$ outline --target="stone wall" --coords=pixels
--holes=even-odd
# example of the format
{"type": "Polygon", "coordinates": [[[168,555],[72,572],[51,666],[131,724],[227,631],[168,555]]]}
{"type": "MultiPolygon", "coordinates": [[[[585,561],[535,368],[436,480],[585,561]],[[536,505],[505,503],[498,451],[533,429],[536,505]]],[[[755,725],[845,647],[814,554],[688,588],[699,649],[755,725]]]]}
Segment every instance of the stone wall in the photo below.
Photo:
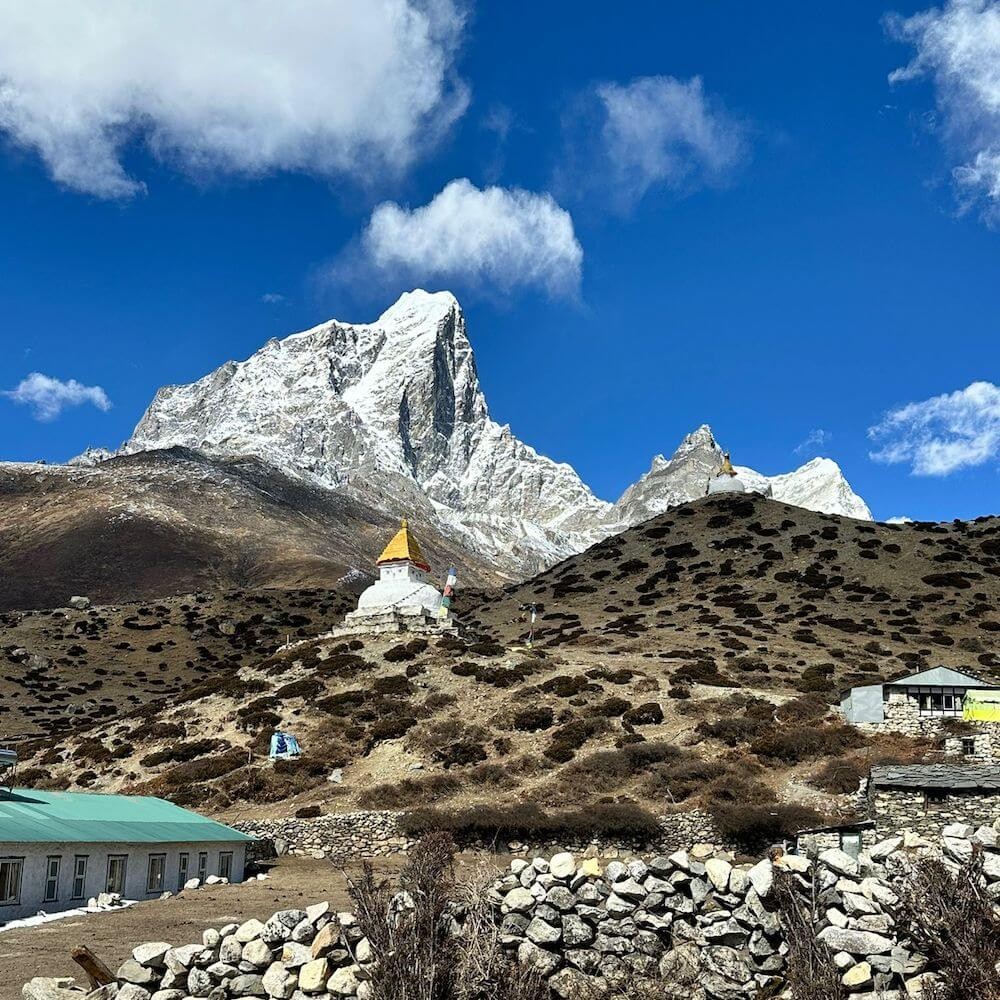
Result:
{"type": "MultiPolygon", "coordinates": [[[[912,880],[914,865],[925,855],[942,855],[953,869],[983,852],[982,874],[988,896],[1000,898],[1000,855],[996,825],[978,828],[955,823],[934,844],[911,831],[882,841],[854,859],[833,848],[813,859],[789,854],[738,865],[728,853],[705,847],[624,863],[575,858],[565,851],[549,858],[519,859],[487,890],[500,924],[500,944],[512,957],[546,977],[553,994],[565,1000],[578,1000],[611,985],[611,995],[625,995],[614,984],[661,980],[692,1000],[743,1000],[781,992],[788,950],[783,921],[789,900],[800,913],[814,912],[812,931],[837,969],[848,1000],[928,996],[937,972],[915,947],[896,915],[899,887],[912,880]]],[[[177,946],[167,942],[141,943],[117,972],[117,985],[106,989],[100,1000],[184,1000],[188,997],[249,997],[276,1000],[367,1000],[374,995],[379,956],[351,913],[333,913],[326,902],[281,911],[265,919],[206,929],[199,942],[177,946]]],[[[85,993],[64,981],[34,980],[23,988],[24,1000],[87,1000],[85,993]]],[[[417,903],[406,891],[389,900],[385,920],[407,922],[417,903]]],[[[459,932],[463,910],[453,910],[452,933],[459,932]]]]}
{"type": "Polygon", "coordinates": [[[1000,793],[990,794],[977,790],[967,792],[948,790],[940,801],[926,802],[924,790],[878,788],[870,790],[871,815],[880,830],[893,829],[911,829],[927,836],[937,836],[943,827],[952,823],[962,823],[974,826],[988,825],[1000,812],[1000,793]]]}
{"type": "Polygon", "coordinates": [[[398,829],[398,813],[386,811],[370,811],[342,814],[334,814],[308,819],[288,819],[239,821],[231,824],[235,829],[273,845],[276,855],[308,856],[320,859],[328,858],[335,861],[360,857],[378,857],[405,852],[412,842],[398,829]]]}
{"type": "MultiPolygon", "coordinates": [[[[254,860],[269,857],[268,846],[273,844],[273,853],[279,855],[306,856],[337,861],[363,856],[376,857],[406,852],[414,841],[399,828],[400,814],[389,810],[328,815],[309,819],[248,820],[231,823],[233,827],[263,841],[262,849],[252,855],[254,860]]],[[[662,833],[659,837],[576,840],[522,842],[509,840],[490,842],[479,840],[459,840],[459,847],[532,855],[554,850],[568,850],[581,855],[611,858],[626,855],[669,852],[698,843],[720,844],[720,838],[711,817],[699,810],[662,815],[659,820],[662,833]]]]}

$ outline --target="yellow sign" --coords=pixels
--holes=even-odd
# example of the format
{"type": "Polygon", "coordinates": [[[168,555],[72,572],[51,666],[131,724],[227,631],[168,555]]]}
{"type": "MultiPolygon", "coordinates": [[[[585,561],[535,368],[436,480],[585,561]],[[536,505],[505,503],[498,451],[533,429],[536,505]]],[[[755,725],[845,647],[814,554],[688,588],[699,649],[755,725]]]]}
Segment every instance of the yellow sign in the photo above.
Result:
{"type": "Polygon", "coordinates": [[[1000,690],[974,690],[965,692],[963,703],[963,720],[973,722],[1000,722],[1000,690]]]}

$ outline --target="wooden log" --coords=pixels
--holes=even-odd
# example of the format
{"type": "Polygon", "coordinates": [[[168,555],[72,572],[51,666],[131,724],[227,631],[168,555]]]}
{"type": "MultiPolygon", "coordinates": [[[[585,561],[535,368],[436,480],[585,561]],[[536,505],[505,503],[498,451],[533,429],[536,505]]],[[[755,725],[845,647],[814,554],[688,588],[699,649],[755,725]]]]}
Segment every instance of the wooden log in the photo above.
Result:
{"type": "Polygon", "coordinates": [[[96,989],[102,986],[116,982],[115,977],[102,960],[95,955],[88,946],[79,946],[72,951],[71,956],[72,960],[82,968],[88,977],[91,989],[96,989]]]}

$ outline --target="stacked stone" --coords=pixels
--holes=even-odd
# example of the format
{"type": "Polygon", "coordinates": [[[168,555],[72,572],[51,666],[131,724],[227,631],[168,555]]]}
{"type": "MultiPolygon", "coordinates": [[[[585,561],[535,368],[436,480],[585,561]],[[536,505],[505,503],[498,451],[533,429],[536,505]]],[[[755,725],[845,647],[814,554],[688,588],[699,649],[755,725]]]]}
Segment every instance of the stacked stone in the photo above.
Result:
{"type": "MultiPolygon", "coordinates": [[[[612,978],[682,978],[684,969],[698,969],[702,995],[725,999],[753,995],[782,969],[785,946],[780,939],[781,925],[769,899],[774,876],[769,859],[754,866],[734,866],[732,855],[704,844],[648,861],[612,862],[604,869],[592,858],[577,865],[570,852],[557,853],[552,859],[514,860],[510,872],[493,889],[502,913],[502,941],[522,961],[547,976],[556,995],[570,998],[581,992],[581,977],[612,978]]],[[[794,858],[792,864],[808,864],[794,858]]]]}
{"type": "Polygon", "coordinates": [[[132,957],[117,970],[118,987],[117,1000],[179,1000],[240,997],[310,1000],[356,997],[363,1000],[370,995],[371,948],[358,929],[352,913],[332,914],[326,902],[305,908],[278,911],[265,922],[254,919],[205,931],[201,943],[176,947],[164,942],[149,942],[134,949],[132,957]]]}
{"type": "Polygon", "coordinates": [[[577,864],[569,852],[528,862],[517,858],[491,891],[502,915],[502,941],[509,951],[547,977],[555,993],[565,998],[581,995],[586,978],[600,989],[609,978],[662,978],[674,983],[689,982],[692,1000],[731,1000],[754,995],[782,975],[788,950],[774,893],[775,875],[784,871],[806,906],[817,889],[820,915],[816,938],[828,947],[851,1000],[899,1000],[920,995],[934,977],[925,960],[898,931],[894,915],[898,897],[893,887],[908,879],[915,859],[928,852],[939,854],[954,868],[969,860],[977,847],[984,851],[984,875],[990,895],[1000,901],[1000,853],[996,825],[977,829],[959,824],[946,827],[937,847],[911,831],[881,842],[855,859],[835,847],[821,852],[816,859],[787,855],[753,864],[734,864],[732,855],[703,845],[648,861],[612,862],[604,869],[593,858],[577,864]]]}
{"type": "Polygon", "coordinates": [[[398,814],[388,811],[368,811],[318,817],[314,819],[288,819],[243,821],[232,824],[236,829],[274,845],[275,854],[302,856],[339,861],[360,856],[374,857],[406,852],[414,843],[398,829],[398,814]]]}
{"type": "MultiPolygon", "coordinates": [[[[359,811],[351,813],[304,819],[293,818],[240,821],[232,824],[236,829],[260,839],[266,845],[273,845],[274,854],[312,857],[338,861],[359,856],[376,857],[408,852],[415,842],[399,829],[399,813],[388,811],[359,811]]],[[[595,839],[564,844],[565,848],[576,853],[609,857],[645,852],[669,852],[682,845],[703,842],[717,842],[717,831],[711,817],[707,813],[689,811],[664,815],[658,819],[662,833],[651,841],[622,839],[610,840],[595,839]]],[[[511,841],[505,846],[515,854],[543,853],[547,845],[511,841]]],[[[493,845],[484,841],[462,845],[490,849],[493,845]]],[[[272,856],[265,851],[252,857],[272,856]]]]}

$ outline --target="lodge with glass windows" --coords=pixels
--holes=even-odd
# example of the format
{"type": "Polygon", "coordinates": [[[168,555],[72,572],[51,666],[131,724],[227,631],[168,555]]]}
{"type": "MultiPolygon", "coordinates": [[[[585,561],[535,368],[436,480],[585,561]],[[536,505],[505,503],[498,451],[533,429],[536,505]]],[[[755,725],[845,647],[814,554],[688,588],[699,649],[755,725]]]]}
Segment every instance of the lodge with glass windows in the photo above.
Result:
{"type": "Polygon", "coordinates": [[[203,882],[213,874],[237,883],[243,880],[247,844],[253,838],[166,801],[149,797],[60,792],[18,788],[0,791],[0,925],[19,918],[87,906],[89,900],[103,893],[116,893],[126,900],[154,899],[166,891],[176,892],[194,877],[203,882]]]}
{"type": "Polygon", "coordinates": [[[939,738],[945,751],[976,759],[991,760],[1000,756],[1000,692],[997,683],[972,674],[942,666],[881,683],[856,687],[844,692],[841,698],[841,710],[847,722],[867,729],[898,732],[917,737],[939,738]]]}

